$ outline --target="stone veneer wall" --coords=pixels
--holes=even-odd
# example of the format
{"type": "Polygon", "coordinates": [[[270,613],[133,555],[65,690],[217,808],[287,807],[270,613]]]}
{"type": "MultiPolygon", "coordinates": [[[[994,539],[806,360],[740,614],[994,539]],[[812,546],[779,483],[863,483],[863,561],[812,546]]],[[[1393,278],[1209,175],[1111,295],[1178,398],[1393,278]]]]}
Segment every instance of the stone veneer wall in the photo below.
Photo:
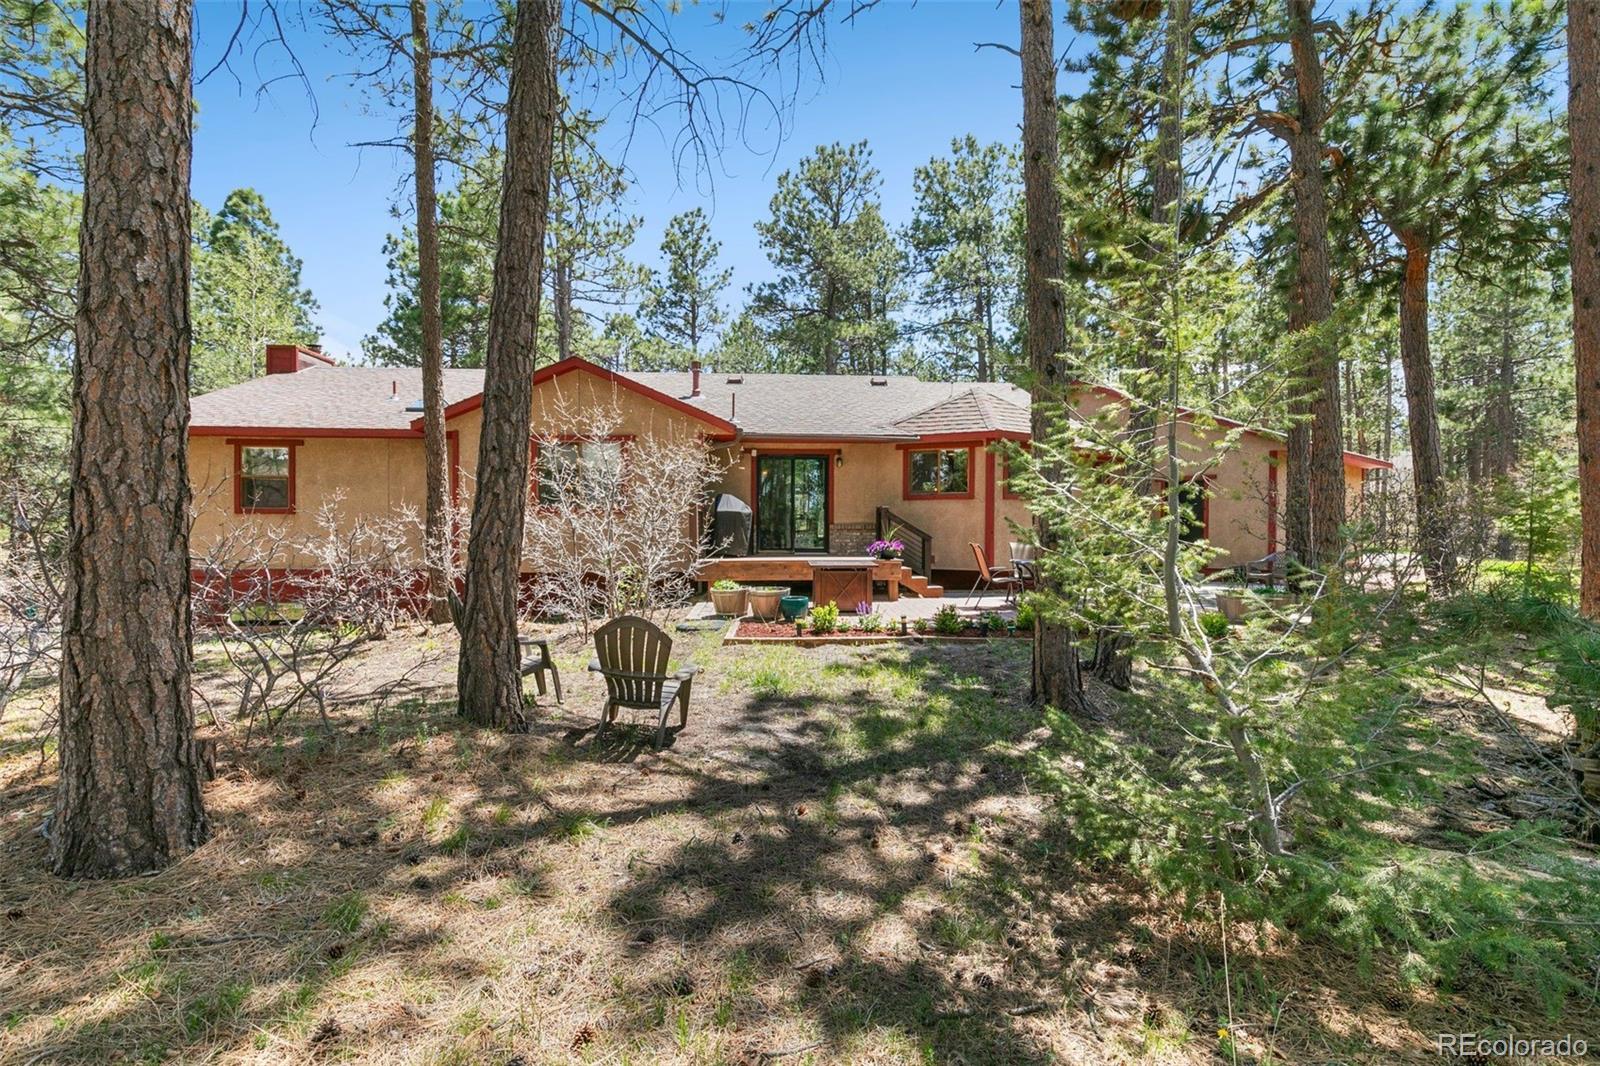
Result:
{"type": "Polygon", "coordinates": [[[829,553],[835,556],[864,555],[869,544],[877,539],[875,523],[836,523],[829,526],[829,553]]]}

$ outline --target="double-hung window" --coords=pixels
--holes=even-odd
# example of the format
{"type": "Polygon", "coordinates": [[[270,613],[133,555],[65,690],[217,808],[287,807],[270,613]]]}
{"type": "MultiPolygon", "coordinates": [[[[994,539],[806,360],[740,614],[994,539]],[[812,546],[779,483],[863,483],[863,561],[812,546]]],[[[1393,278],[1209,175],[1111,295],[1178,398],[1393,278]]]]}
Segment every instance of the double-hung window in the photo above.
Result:
{"type": "Polygon", "coordinates": [[[237,444],[236,475],[237,484],[236,509],[242,513],[292,513],[294,509],[294,445],[282,444],[237,444]]]}
{"type": "Polygon", "coordinates": [[[619,440],[540,442],[537,447],[537,499],[543,505],[555,505],[575,494],[579,500],[598,503],[615,492],[622,463],[623,442],[619,440]]]}

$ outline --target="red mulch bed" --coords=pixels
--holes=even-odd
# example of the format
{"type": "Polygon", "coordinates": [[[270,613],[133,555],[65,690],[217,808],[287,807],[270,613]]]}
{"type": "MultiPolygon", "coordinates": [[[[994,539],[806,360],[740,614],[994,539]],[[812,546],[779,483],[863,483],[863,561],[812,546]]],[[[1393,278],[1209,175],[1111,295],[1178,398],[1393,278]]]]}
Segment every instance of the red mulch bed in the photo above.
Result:
{"type": "MultiPolygon", "coordinates": [[[[739,638],[797,638],[794,622],[743,619],[732,636],[739,638]]],[[[900,636],[898,624],[880,630],[874,633],[867,633],[855,628],[853,623],[849,629],[825,634],[817,634],[806,628],[802,635],[808,639],[851,638],[874,637],[879,638],[900,636]]],[[[972,639],[986,637],[985,631],[976,626],[968,625],[958,634],[949,635],[936,633],[930,629],[927,633],[918,633],[914,628],[908,631],[907,637],[940,637],[948,640],[951,636],[972,639]]],[[[1002,632],[994,636],[1004,638],[1007,634],[1002,632]]]]}

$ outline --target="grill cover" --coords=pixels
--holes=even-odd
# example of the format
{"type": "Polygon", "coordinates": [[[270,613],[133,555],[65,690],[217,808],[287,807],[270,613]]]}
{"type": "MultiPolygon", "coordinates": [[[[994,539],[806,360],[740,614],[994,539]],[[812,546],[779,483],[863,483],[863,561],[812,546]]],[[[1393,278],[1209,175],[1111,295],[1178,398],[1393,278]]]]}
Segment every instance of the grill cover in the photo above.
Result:
{"type": "Polygon", "coordinates": [[[714,498],[712,521],[707,524],[711,534],[711,553],[720,556],[744,556],[749,555],[753,516],[750,506],[736,496],[726,493],[720,493],[714,498]]]}

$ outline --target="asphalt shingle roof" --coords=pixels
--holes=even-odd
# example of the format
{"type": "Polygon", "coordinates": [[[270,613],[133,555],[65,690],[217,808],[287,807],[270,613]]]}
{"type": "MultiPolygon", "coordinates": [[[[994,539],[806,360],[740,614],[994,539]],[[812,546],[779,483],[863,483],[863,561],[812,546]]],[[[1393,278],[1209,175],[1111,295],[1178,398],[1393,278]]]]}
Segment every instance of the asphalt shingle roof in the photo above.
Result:
{"type": "Polygon", "coordinates": [[[1025,403],[1021,405],[983,388],[973,387],[896,421],[895,425],[905,431],[918,434],[935,434],[979,431],[985,433],[999,432],[1028,434],[1030,430],[1030,412],[1025,403]]]}
{"type": "MultiPolygon", "coordinates": [[[[1027,393],[1011,384],[927,382],[901,375],[875,379],[864,376],[779,374],[733,375],[703,371],[700,396],[692,397],[689,372],[626,373],[625,377],[734,423],[747,435],[836,439],[849,438],[911,439],[924,432],[1028,431],[1027,393]],[[939,428],[918,428],[925,423],[939,428]]],[[[420,413],[421,375],[417,368],[349,367],[313,367],[291,374],[270,375],[200,396],[192,401],[191,425],[195,427],[245,427],[294,429],[407,430],[420,413]]],[[[445,399],[447,406],[482,392],[482,370],[445,370],[445,399]]]]}
{"type": "MultiPolygon", "coordinates": [[[[411,421],[420,416],[421,370],[416,368],[331,367],[316,366],[295,373],[270,375],[195,397],[191,403],[191,427],[244,427],[297,429],[409,430],[411,421]]],[[[483,371],[448,369],[444,371],[444,398],[447,406],[482,392],[483,371]]]]}

